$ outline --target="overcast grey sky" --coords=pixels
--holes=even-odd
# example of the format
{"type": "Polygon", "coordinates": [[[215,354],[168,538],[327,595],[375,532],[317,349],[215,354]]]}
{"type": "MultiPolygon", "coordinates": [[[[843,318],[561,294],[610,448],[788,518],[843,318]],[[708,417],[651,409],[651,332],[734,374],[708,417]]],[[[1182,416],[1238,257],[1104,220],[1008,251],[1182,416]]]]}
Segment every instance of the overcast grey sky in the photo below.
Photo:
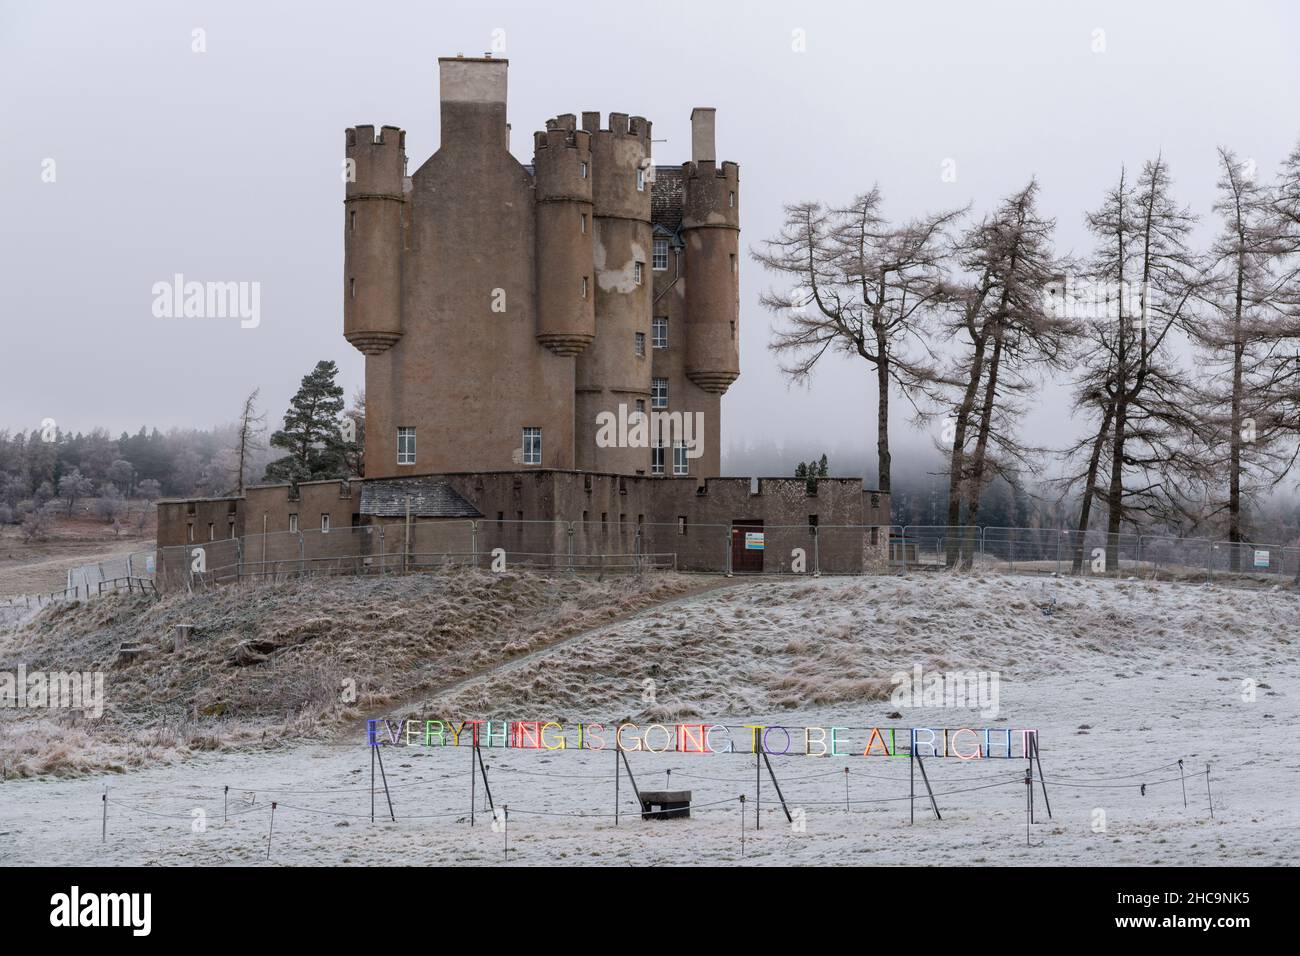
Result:
{"type": "MultiPolygon", "coordinates": [[[[343,129],[361,123],[400,125],[414,170],[438,145],[437,56],[491,50],[494,30],[504,30],[514,154],[531,163],[531,132],[557,113],[596,110],[645,115],[653,121],[657,164],[689,159],[689,113],[696,104],[717,107],[719,156],[741,163],[744,248],[776,232],[786,201],[843,201],[879,182],[889,212],[900,217],[973,201],[978,212],[1037,174],[1045,212],[1058,218],[1058,250],[1086,249],[1082,218],[1120,171],[1162,150],[1171,163],[1179,197],[1208,218],[1216,179],[1215,146],[1227,144],[1269,176],[1300,135],[1300,4],[1281,2],[1195,3],[747,2],[567,3],[25,3],[0,3],[0,91],[6,135],[0,161],[4,200],[0,428],[33,428],[48,416],[69,429],[207,426],[235,418],[242,396],[257,385],[275,424],[303,374],[321,357],[337,360],[348,395],[362,382],[363,359],[341,335],[343,129]],[[196,280],[261,283],[260,325],[243,329],[237,320],[155,318],[152,286],[177,274],[196,280]],[[956,161],[956,182],[940,178],[947,159],[956,161]],[[195,29],[203,29],[207,52],[193,52],[195,29]]],[[[756,303],[770,278],[749,261],[742,271],[742,375],[724,399],[724,448],[744,435],[831,445],[875,439],[866,367],[841,361],[820,371],[809,389],[787,387],[767,349],[771,319],[756,303]]],[[[1071,425],[1062,393],[1049,389],[1024,423],[1030,440],[1059,443],[1071,425]]]]}

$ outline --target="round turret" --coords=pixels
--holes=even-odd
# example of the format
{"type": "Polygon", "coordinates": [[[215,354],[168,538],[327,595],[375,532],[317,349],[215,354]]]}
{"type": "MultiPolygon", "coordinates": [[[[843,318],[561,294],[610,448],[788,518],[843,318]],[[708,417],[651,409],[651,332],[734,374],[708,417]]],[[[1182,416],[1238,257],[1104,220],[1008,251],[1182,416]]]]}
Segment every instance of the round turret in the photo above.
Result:
{"type": "Polygon", "coordinates": [[[739,375],[739,247],[739,197],[737,164],[709,159],[683,163],[684,176],[682,232],[685,249],[686,374],[700,389],[722,395],[739,375]]]}
{"type": "Polygon", "coordinates": [[[546,131],[535,132],[535,168],[537,287],[537,339],[559,356],[581,354],[594,338],[596,329],[593,254],[592,152],[589,132],[576,129],[576,118],[570,113],[548,121],[546,131]]]}
{"type": "Polygon", "coordinates": [[[401,336],[401,263],[404,202],[403,183],[405,168],[404,131],[385,125],[376,139],[373,126],[361,125],[346,131],[347,176],[345,194],[344,326],[346,340],[365,354],[378,354],[390,348],[401,336]]]}
{"type": "Polygon", "coordinates": [[[621,404],[631,413],[639,400],[649,409],[651,402],[651,360],[649,352],[653,292],[651,214],[651,125],[645,118],[610,112],[607,129],[600,129],[600,113],[582,113],[582,127],[590,134],[593,208],[595,223],[593,249],[596,338],[576,361],[577,466],[581,469],[625,473],[650,470],[650,449],[643,447],[599,447],[596,443],[596,422],[603,413],[618,415],[621,404]]]}

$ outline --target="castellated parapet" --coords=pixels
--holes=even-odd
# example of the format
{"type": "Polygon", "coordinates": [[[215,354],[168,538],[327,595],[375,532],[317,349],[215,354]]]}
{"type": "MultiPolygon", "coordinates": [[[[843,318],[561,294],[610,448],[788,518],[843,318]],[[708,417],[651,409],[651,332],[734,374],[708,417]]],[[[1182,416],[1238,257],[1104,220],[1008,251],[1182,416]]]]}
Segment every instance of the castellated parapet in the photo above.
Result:
{"type": "Polygon", "coordinates": [[[716,473],[720,460],[720,396],[739,374],[737,340],[738,167],[713,157],[714,112],[701,107],[692,115],[690,163],[658,169],[673,182],[657,189],[650,120],[618,111],[557,114],[533,135],[533,164],[525,167],[510,152],[506,115],[507,61],[488,56],[440,58],[440,148],[408,177],[402,130],[361,125],[347,131],[346,154],[352,173],[345,190],[344,333],[366,357],[366,478],[482,470],[573,469],[616,474],[699,478],[716,473]],[[689,457],[671,450],[672,435],[654,436],[650,444],[614,443],[600,439],[600,420],[622,410],[702,416],[689,457]]]}

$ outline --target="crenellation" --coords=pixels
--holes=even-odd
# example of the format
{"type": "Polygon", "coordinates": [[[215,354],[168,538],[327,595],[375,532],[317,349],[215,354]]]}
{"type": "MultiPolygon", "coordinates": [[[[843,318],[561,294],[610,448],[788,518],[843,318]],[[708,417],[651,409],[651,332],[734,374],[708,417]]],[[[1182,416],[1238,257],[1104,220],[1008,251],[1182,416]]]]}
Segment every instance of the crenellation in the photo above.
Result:
{"type": "MultiPolygon", "coordinates": [[[[737,230],[736,165],[692,154],[680,179],[656,194],[650,119],[621,112],[565,112],[546,118],[533,136],[533,164],[526,169],[503,148],[508,65],[502,58],[440,58],[442,145],[410,178],[405,175],[405,133],[397,127],[359,125],[347,131],[346,156],[355,162],[355,179],[346,185],[345,330],[349,341],[367,356],[367,465],[378,478],[434,470],[544,467],[683,477],[669,453],[657,460],[649,447],[604,447],[597,437],[600,417],[629,409],[650,410],[660,387],[668,392],[664,411],[703,416],[702,454],[693,454],[683,475],[701,477],[720,462],[720,395],[739,372],[719,329],[734,330],[734,317],[693,317],[690,310],[733,306],[725,278],[735,273],[735,236],[690,238],[715,224],[737,230]],[[666,236],[677,271],[689,274],[668,298],[657,298],[656,240],[666,236]],[[655,308],[671,310],[674,333],[665,347],[653,346],[655,308]],[[398,458],[398,428],[415,430],[414,462],[398,458]],[[667,225],[656,230],[652,194],[665,196],[667,225]],[[525,448],[527,429],[541,429],[541,455],[525,448]]],[[[714,110],[700,108],[690,117],[693,139],[711,144],[714,110]]]]}

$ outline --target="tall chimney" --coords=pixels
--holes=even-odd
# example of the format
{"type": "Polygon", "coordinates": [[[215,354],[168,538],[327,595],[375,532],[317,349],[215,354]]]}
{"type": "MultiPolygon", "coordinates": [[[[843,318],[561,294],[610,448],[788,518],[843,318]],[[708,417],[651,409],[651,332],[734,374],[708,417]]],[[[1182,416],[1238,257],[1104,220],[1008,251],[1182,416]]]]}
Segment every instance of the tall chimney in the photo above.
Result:
{"type": "Polygon", "coordinates": [[[692,137],[692,147],[691,158],[693,162],[716,161],[715,126],[715,108],[707,107],[695,107],[691,115],[692,137]]]}
{"type": "Polygon", "coordinates": [[[440,84],[441,147],[486,149],[500,149],[507,143],[506,102],[508,61],[485,56],[477,59],[459,56],[439,58],[440,84]]]}

